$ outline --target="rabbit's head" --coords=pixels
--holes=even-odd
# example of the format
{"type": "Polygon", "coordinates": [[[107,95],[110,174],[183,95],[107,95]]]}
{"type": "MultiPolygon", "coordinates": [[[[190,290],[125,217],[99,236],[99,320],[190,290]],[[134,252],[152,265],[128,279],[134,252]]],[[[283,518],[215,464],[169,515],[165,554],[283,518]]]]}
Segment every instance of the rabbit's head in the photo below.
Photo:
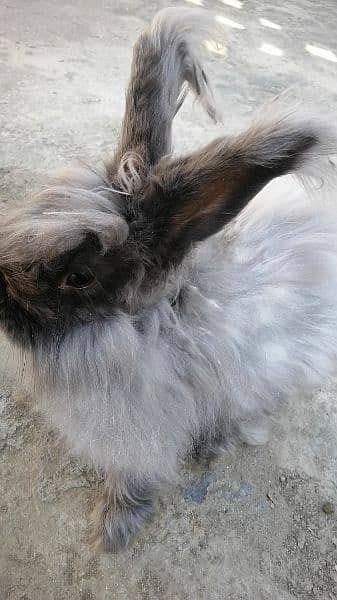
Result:
{"type": "Polygon", "coordinates": [[[183,158],[170,158],[172,121],[184,98],[186,81],[213,119],[216,115],[208,82],[196,52],[197,42],[194,29],[200,29],[200,15],[196,12],[174,9],[161,12],[136,44],[121,136],[114,156],[106,162],[103,173],[83,169],[64,176],[55,186],[46,190],[31,203],[1,216],[0,261],[0,320],[8,334],[22,346],[32,347],[43,338],[57,344],[61,337],[80,324],[112,318],[117,310],[135,314],[154,299],[154,291],[165,290],[165,280],[177,269],[193,247],[224,227],[268,181],[295,168],[319,141],[315,128],[285,119],[271,119],[254,124],[249,130],[235,137],[220,138],[202,149],[183,158]]]}
{"type": "MultiPolygon", "coordinates": [[[[1,290],[0,311],[3,324],[9,333],[18,341],[32,344],[42,335],[56,335],[79,323],[110,314],[119,306],[123,306],[127,299],[122,295],[132,280],[136,279],[141,269],[137,249],[131,244],[126,242],[129,236],[129,227],[119,208],[118,194],[85,188],[82,180],[82,188],[77,188],[69,184],[59,185],[44,192],[32,203],[4,219],[1,241],[1,290]]],[[[92,175],[98,185],[103,185],[98,176],[92,175]]]]}

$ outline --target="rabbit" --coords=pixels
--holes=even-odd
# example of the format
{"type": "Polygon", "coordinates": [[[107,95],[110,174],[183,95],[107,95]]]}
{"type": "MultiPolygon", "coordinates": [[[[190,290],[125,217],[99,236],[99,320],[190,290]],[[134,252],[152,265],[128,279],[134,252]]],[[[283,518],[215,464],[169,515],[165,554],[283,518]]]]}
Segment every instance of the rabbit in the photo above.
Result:
{"type": "Polygon", "coordinates": [[[212,119],[218,118],[211,88],[200,58],[202,41],[213,17],[196,10],[175,8],[162,10],[136,42],[124,118],[117,147],[100,170],[83,166],[61,174],[57,182],[20,207],[2,209],[0,247],[0,325],[24,369],[24,382],[42,414],[67,440],[72,451],[104,473],[105,482],[95,510],[94,538],[103,548],[115,552],[129,543],[155,511],[156,497],[166,485],[176,481],[182,461],[198,453],[213,453],[239,440],[254,444],[266,442],[269,416],[285,401],[312,390],[336,372],[337,344],[337,214],[333,202],[336,170],[330,156],[336,152],[337,142],[332,127],[315,118],[288,113],[277,114],[277,102],[237,135],[226,135],[183,157],[173,157],[171,143],[172,122],[190,88],[212,119]]]}

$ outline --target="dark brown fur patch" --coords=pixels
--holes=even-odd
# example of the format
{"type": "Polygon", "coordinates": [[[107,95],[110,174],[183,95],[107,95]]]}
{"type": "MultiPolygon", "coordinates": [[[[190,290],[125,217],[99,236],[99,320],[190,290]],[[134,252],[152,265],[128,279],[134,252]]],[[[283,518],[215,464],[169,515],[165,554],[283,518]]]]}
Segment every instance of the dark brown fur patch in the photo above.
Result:
{"type": "Polygon", "coordinates": [[[287,129],[287,123],[276,122],[258,127],[254,124],[251,129],[235,138],[219,139],[186,157],[172,160],[163,159],[152,172],[144,186],[142,201],[143,220],[142,225],[146,232],[146,221],[151,229],[152,245],[162,257],[165,264],[178,262],[193,243],[198,242],[216,233],[238,214],[253,197],[273,178],[282,175],[295,168],[307,151],[316,144],[317,138],[309,131],[287,129]]]}

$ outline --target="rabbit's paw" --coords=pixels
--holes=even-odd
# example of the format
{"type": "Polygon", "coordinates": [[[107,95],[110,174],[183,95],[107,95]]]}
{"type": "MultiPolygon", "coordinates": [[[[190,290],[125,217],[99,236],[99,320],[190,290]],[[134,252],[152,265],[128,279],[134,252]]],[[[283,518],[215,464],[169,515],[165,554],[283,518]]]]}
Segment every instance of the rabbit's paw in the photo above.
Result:
{"type": "Polygon", "coordinates": [[[117,552],[127,546],[138,533],[144,524],[152,515],[154,511],[154,494],[151,486],[147,485],[129,485],[121,486],[119,481],[117,487],[112,487],[111,482],[107,482],[102,494],[98,498],[92,514],[92,520],[93,530],[91,541],[96,548],[111,552],[117,552]]]}

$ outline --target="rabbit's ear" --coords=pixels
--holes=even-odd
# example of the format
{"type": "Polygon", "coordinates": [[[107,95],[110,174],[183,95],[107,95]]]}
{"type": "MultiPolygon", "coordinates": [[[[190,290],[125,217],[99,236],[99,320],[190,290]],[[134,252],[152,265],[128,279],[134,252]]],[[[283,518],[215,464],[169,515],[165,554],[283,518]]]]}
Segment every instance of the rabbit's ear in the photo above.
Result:
{"type": "Polygon", "coordinates": [[[150,224],[154,250],[169,257],[181,255],[191,243],[200,241],[217,232],[243,209],[246,205],[271,179],[296,170],[309,158],[329,154],[334,149],[329,141],[329,133],[323,131],[314,123],[303,121],[297,121],[287,118],[265,123],[255,123],[246,131],[236,137],[219,139],[200,150],[186,157],[158,165],[149,178],[148,185],[143,197],[143,208],[146,221],[150,224]],[[328,142],[325,146],[326,133],[328,142]]]}
{"type": "Polygon", "coordinates": [[[181,8],[171,8],[160,11],[149,27],[139,38],[134,48],[131,76],[127,92],[125,114],[122,126],[120,141],[115,154],[111,161],[107,163],[107,170],[110,178],[120,185],[124,191],[132,193],[151,167],[163,156],[171,152],[171,132],[172,122],[186,95],[189,86],[213,120],[216,120],[216,111],[206,76],[199,59],[199,50],[204,37],[210,37],[210,31],[217,28],[214,18],[206,12],[181,8]]]}

